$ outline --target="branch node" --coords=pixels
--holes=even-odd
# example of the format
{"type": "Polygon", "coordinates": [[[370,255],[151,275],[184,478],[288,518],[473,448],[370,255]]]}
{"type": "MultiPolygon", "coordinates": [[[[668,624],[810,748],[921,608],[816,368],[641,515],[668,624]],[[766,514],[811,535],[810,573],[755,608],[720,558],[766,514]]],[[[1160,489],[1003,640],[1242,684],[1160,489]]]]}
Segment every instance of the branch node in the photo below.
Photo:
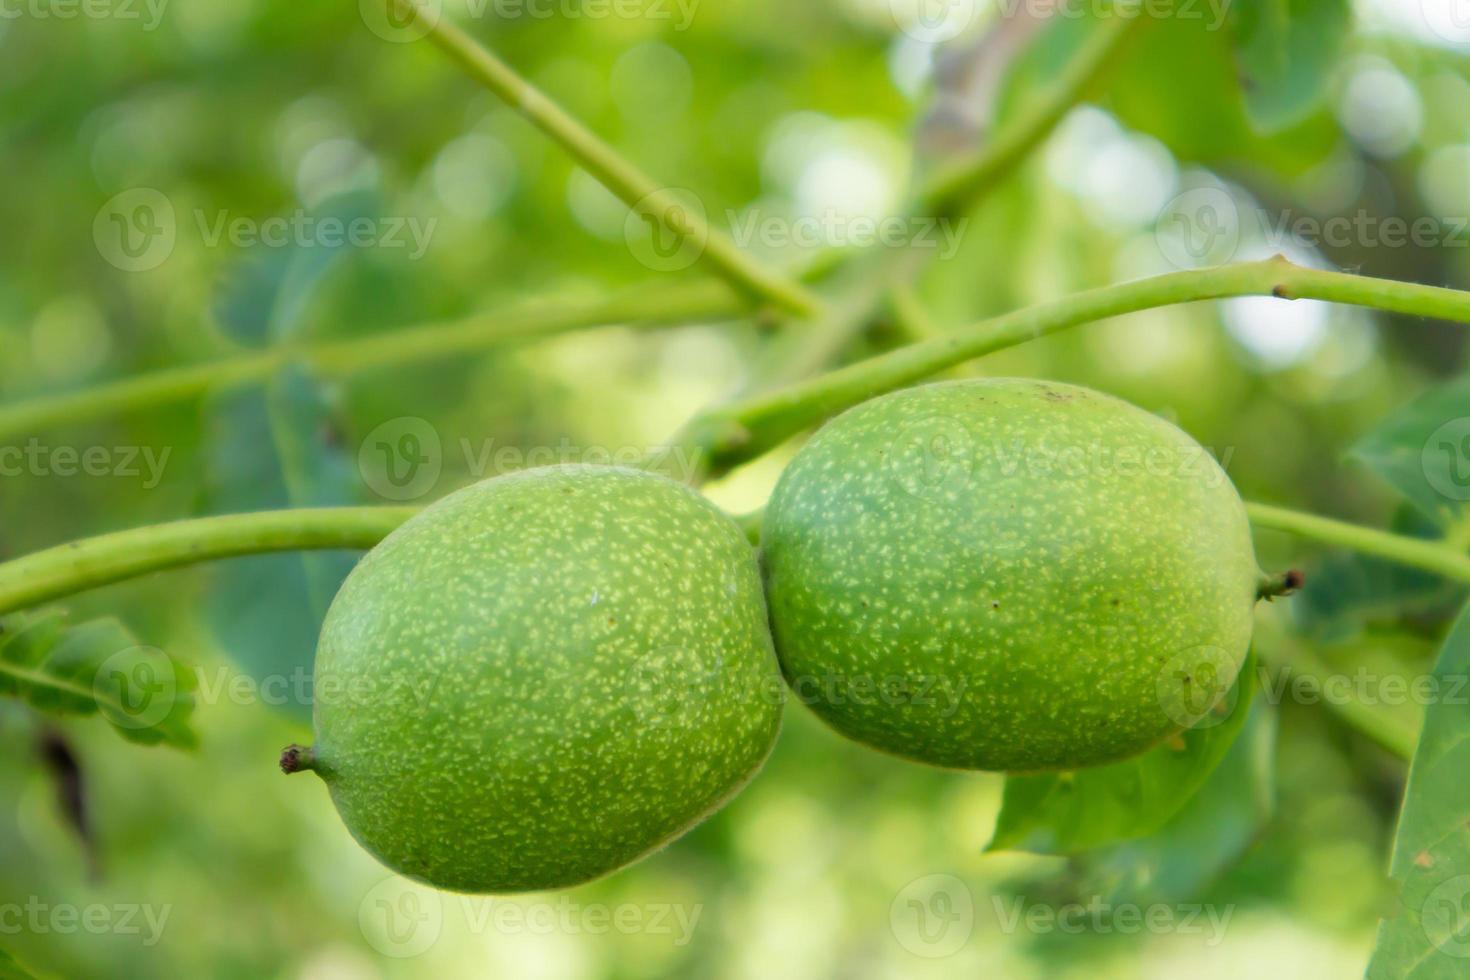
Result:
{"type": "Polygon", "coordinates": [[[288,775],[303,771],[316,769],[316,762],[313,750],[309,747],[294,744],[287,747],[282,753],[279,764],[282,772],[288,775]]]}
{"type": "Polygon", "coordinates": [[[1258,592],[1258,598],[1267,601],[1271,601],[1278,596],[1286,596],[1296,593],[1303,587],[1305,580],[1304,574],[1299,569],[1291,569],[1285,572],[1266,577],[1262,582],[1258,592]]]}

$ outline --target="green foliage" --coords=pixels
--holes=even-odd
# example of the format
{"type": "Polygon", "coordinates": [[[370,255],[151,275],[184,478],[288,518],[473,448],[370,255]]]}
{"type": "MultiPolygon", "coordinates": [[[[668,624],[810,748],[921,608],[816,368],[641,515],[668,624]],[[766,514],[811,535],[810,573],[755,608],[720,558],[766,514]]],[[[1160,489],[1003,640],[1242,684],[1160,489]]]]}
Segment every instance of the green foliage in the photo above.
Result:
{"type": "MultiPolygon", "coordinates": [[[[209,411],[212,452],[209,458],[203,506],[205,513],[223,514],[301,506],[325,506],[355,502],[360,494],[356,462],[346,451],[341,422],[323,384],[302,367],[289,364],[264,388],[228,392],[213,399],[209,411]]],[[[209,570],[204,604],[209,624],[223,646],[257,679],[309,677],[316,642],[327,607],[358,558],[354,554],[329,552],[248,556],[209,570]]],[[[310,704],[293,700],[288,707],[300,719],[310,716],[310,704]]]]}
{"type": "Polygon", "coordinates": [[[25,969],[8,953],[0,947],[0,980],[37,980],[34,976],[25,969]]]}
{"type": "Polygon", "coordinates": [[[1258,695],[1226,755],[1203,784],[1175,815],[1148,835],[1119,842],[1081,857],[1089,882],[1116,900],[1142,904],[1180,902],[1204,892],[1214,879],[1223,874],[1264,831],[1275,810],[1276,710],[1258,695]]]}
{"type": "MultiPolygon", "coordinates": [[[[1056,790],[1023,807],[1026,783],[917,767],[838,738],[797,710],[760,781],[675,846],[566,897],[573,909],[664,905],[706,912],[687,945],[650,932],[502,929],[499,913],[551,911],[542,897],[478,904],[392,881],[418,903],[384,901],[383,871],[339,826],[327,795],[270,773],[279,745],[303,738],[304,699],[262,698],[258,682],[308,669],[322,612],[353,557],[246,558],[76,596],[77,632],[45,616],[10,617],[0,638],[0,905],[34,895],[56,907],[145,903],[174,913],[156,945],[131,934],[24,930],[3,940],[23,960],[66,976],[381,977],[554,974],[592,978],[831,974],[1133,977],[1196,968],[1329,979],[1356,974],[1387,894],[1380,874],[1403,773],[1397,759],[1349,730],[1350,712],[1293,702],[1255,706],[1213,772],[1189,732],[1177,765],[1078,786],[1101,819],[1096,834],[1056,790]],[[1005,933],[980,918],[1005,891],[1237,908],[1221,947],[1188,936],[1005,933]],[[130,661],[103,686],[109,702],[169,675],[181,686],[160,730],[67,720],[109,711],[78,671],[132,632],[196,654],[210,686],[207,752],[147,753],[118,738],[192,743],[189,676],[130,661]],[[961,878],[979,913],[963,947],[945,959],[905,943],[903,884],[937,871],[961,878]],[[55,774],[26,749],[53,728],[71,740],[104,861],[94,880],[55,802],[55,774]],[[407,956],[372,927],[384,908],[440,913],[430,949],[407,956]],[[1008,823],[1056,857],[978,854],[995,805],[1008,823]],[[1068,835],[1105,844],[1076,854],[1056,843],[1068,835]]],[[[35,3],[0,21],[0,132],[10,178],[1,194],[0,324],[0,412],[41,397],[298,342],[361,336],[513,305],[528,295],[591,296],[657,279],[623,244],[623,216],[543,134],[481,92],[426,43],[392,44],[365,27],[357,6],[168,4],[157,26],[35,3]],[[204,242],[198,220],[291,218],[295,212],[436,220],[427,252],[204,242]],[[111,195],[141,186],[162,191],[177,210],[178,243],[158,269],[124,272],[93,247],[92,223],[111,195]]],[[[1356,4],[1390,20],[1344,32],[1342,0],[1179,3],[1195,17],[1153,17],[1077,119],[1093,129],[1044,143],[972,214],[954,258],[929,263],[912,285],[939,330],[1166,268],[1152,242],[1157,204],[1201,176],[1280,216],[1436,218],[1465,213],[1461,146],[1470,118],[1464,51],[1434,34],[1433,5],[1356,4]],[[1408,98],[1367,118],[1370,132],[1418,121],[1401,150],[1368,147],[1351,111],[1366,67],[1376,71],[1372,93],[1408,98]]],[[[937,47],[895,26],[899,3],[702,2],[689,24],[582,15],[598,4],[541,4],[554,15],[471,17],[472,4],[443,9],[662,182],[696,188],[710,215],[880,212],[904,197],[918,159],[981,148],[1065,70],[1094,20],[1058,14],[1033,34],[1032,4],[931,4],[975,12],[972,34],[937,47]]],[[[281,371],[264,390],[213,391],[211,399],[16,429],[1,445],[170,451],[162,482],[30,472],[0,477],[0,558],[181,515],[358,501],[357,437],[385,419],[412,415],[481,449],[657,445],[697,408],[767,381],[763,364],[803,372],[886,349],[895,339],[880,328],[825,338],[821,357],[803,350],[812,335],[751,320],[655,334],[614,329],[322,382],[306,365],[281,371]]],[[[1464,366],[1460,327],[1289,305],[1199,304],[1097,323],[990,357],[985,373],[1078,380],[1165,415],[1217,452],[1243,493],[1377,526],[1397,501],[1340,464],[1339,447],[1370,431],[1360,456],[1410,501],[1390,523],[1405,534],[1467,542],[1455,429],[1470,397],[1462,379],[1375,427],[1386,408],[1464,366]]],[[[1318,654],[1323,677],[1368,670],[1410,679],[1464,589],[1431,576],[1330,550],[1304,566],[1302,542],[1260,535],[1266,568],[1307,567],[1309,583],[1279,650],[1318,654]]],[[[1410,906],[1385,924],[1373,978],[1458,976],[1462,894],[1435,891],[1463,873],[1462,706],[1432,705],[1394,866],[1410,906]]],[[[1438,245],[1376,246],[1355,237],[1345,246],[1301,245],[1321,265],[1450,286],[1470,285],[1470,252],[1438,245]]],[[[783,459],[780,452],[708,490],[732,514],[759,509],[783,459]]],[[[489,474],[447,457],[437,495],[489,474]]],[[[1462,624],[1440,668],[1464,673],[1462,624]]],[[[756,241],[751,249],[783,266],[801,255],[756,241]]],[[[0,978],[27,974],[0,951],[0,978]]]]}
{"type": "MultiPolygon", "coordinates": [[[[1363,555],[1335,552],[1322,555],[1307,571],[1305,587],[1290,606],[1302,632],[1316,639],[1328,642],[1356,635],[1370,622],[1398,622],[1410,617],[1421,622],[1439,622],[1452,617],[1466,586],[1431,573],[1363,555]]],[[[1398,507],[1390,526],[1396,533],[1432,540],[1440,538],[1442,531],[1408,504],[1398,507]]]]}
{"type": "Polygon", "coordinates": [[[110,618],[68,626],[60,612],[18,614],[0,619],[0,696],[19,698],[37,710],[50,715],[101,715],[124,739],[144,745],[165,744],[178,748],[193,748],[198,740],[191,726],[195,677],[189,669],[155,648],[144,646],[118,621],[110,618]]]}
{"type": "Polygon", "coordinates": [[[1352,455],[1398,491],[1429,520],[1446,532],[1465,534],[1470,494],[1470,419],[1466,414],[1470,399],[1470,374],[1430,389],[1386,418],[1354,446],[1352,455]]]}
{"type": "Polygon", "coordinates": [[[1463,692],[1470,673],[1470,611],[1468,607],[1444,644],[1432,674],[1443,696],[1429,705],[1412,766],[1395,839],[1390,873],[1399,891],[1394,909],[1380,927],[1377,946],[1367,974],[1369,980],[1446,980],[1464,976],[1464,960],[1470,949],[1465,936],[1470,916],[1470,785],[1463,776],[1470,763],[1470,727],[1463,692]]]}
{"type": "Polygon", "coordinates": [[[1351,15],[1348,0],[1261,0],[1232,8],[1231,26],[1246,108],[1253,123],[1264,132],[1277,132],[1298,122],[1321,105],[1349,27],[1351,15]]]}
{"type": "Polygon", "coordinates": [[[1070,772],[1007,776],[1004,801],[988,851],[1024,849],[1045,854],[1073,854],[1159,833],[1194,797],[1227,755],[1250,714],[1257,684],[1255,655],[1250,656],[1231,689],[1217,693],[1214,705],[1198,725],[1142,754],[1118,763],[1070,772]]]}

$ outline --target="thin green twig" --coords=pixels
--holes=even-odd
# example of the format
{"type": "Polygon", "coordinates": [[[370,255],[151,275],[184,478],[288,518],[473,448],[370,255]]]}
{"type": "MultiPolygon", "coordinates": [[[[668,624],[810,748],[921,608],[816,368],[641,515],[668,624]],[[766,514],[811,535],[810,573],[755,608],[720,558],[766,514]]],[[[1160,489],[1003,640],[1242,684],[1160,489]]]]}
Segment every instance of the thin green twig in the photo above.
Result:
{"type": "Polygon", "coordinates": [[[592,175],[633,210],[656,221],[683,241],[693,241],[709,265],[742,289],[801,317],[817,315],[824,304],[798,280],[771,271],[741,249],[726,234],[710,226],[703,215],[691,211],[676,197],[622,155],[437,10],[427,13],[411,0],[385,0],[389,7],[404,16],[431,42],[474,78],[558,143],[592,175]]]}
{"type": "MultiPolygon", "coordinates": [[[[283,510],[196,519],[112,533],[67,544],[0,564],[0,614],[27,608],[83,591],[154,572],[223,558],[278,551],[370,549],[419,509],[407,507],[354,507],[283,510]]],[[[1470,560],[1442,545],[1271,506],[1248,503],[1251,519],[1257,526],[1281,530],[1433,572],[1470,583],[1470,560]]],[[[754,543],[758,540],[762,514],[756,512],[736,519],[754,543]]]]}
{"type": "Polygon", "coordinates": [[[152,372],[76,391],[0,405],[0,439],[32,435],[51,427],[108,418],[124,412],[175,403],[234,386],[262,382],[293,359],[305,363],[324,376],[338,378],[379,367],[403,365],[482,350],[500,344],[528,341],[601,325],[622,324],[648,328],[740,316],[746,307],[742,297],[724,282],[712,279],[681,283],[656,284],[593,300],[538,300],[507,310],[343,340],[320,341],[242,354],[227,359],[152,372]]]}
{"type": "Polygon", "coordinates": [[[699,450],[709,475],[716,475],[760,455],[807,428],[872,397],[924,379],[958,364],[1078,325],[1146,309],[1203,300],[1250,295],[1272,295],[1285,299],[1312,298],[1425,317],[1470,322],[1470,292],[1300,267],[1279,256],[1272,259],[1179,272],[1090,290],[1027,308],[955,331],[948,336],[906,346],[809,380],[734,402],[702,414],[688,425],[680,439],[699,450]]]}
{"type": "Polygon", "coordinates": [[[1117,61],[1134,33],[1150,18],[1141,12],[1113,11],[1101,21],[1056,81],[1031,103],[989,143],[971,155],[937,171],[922,187],[920,198],[923,209],[936,214],[954,213],[967,207],[1006,176],[1052,132],[1068,112],[1095,91],[1103,78],[1117,61]]]}
{"type": "Polygon", "coordinates": [[[1311,514],[1259,503],[1247,503],[1247,509],[1252,522],[1258,527],[1281,531],[1418,568],[1470,585],[1470,556],[1454,549],[1446,543],[1395,534],[1311,514]]]}
{"type": "Polygon", "coordinates": [[[417,511],[411,507],[346,507],[271,511],[195,519],[112,533],[61,545],[0,565],[0,614],[28,608],[83,591],[163,570],[231,557],[269,552],[311,550],[368,550],[417,511]]]}

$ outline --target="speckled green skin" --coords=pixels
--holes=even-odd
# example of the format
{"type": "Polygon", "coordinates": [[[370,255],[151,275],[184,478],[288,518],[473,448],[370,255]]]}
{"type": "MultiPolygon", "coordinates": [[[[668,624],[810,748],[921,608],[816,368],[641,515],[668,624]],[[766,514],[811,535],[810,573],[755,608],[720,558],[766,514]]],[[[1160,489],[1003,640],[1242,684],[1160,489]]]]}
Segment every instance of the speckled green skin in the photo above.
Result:
{"type": "Polygon", "coordinates": [[[857,407],[829,423],[798,454],[773,493],[763,528],[763,561],[777,649],[789,684],[826,722],[856,740],[909,758],[948,767],[1005,771],[1071,769],[1113,761],[1141,752],[1182,727],[1177,704],[1195,678],[1187,668],[1206,649],[1232,678],[1246,655],[1260,579],[1243,504],[1215,460],[1178,428],[1122,401],[1082,388],[1027,380],[989,379],[936,384],[897,392],[857,407]]]}
{"type": "Polygon", "coordinates": [[[393,869],[450,891],[502,893],[573,886],[620,868],[679,836],[730,798],[761,767],[779,730],[783,686],[773,652],[755,554],[738,527],[697,493],[664,477],[620,468],[561,466],[503,476],[462,490],[427,508],[369,553],[348,578],[327,615],[317,656],[314,759],[348,828],[368,850],[393,869]]]}

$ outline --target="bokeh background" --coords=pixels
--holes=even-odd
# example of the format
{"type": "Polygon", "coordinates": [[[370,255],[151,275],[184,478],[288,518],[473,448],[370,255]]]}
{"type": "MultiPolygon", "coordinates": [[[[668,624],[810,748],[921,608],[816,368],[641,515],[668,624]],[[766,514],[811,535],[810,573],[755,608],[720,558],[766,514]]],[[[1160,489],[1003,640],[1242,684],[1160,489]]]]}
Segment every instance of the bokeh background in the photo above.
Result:
{"type": "MultiPolygon", "coordinates": [[[[321,610],[350,555],[253,559],[152,577],[70,599],[74,619],[116,614],[141,639],[198,669],[197,751],[135,746],[98,721],[55,722],[0,700],[0,944],[42,976],[363,979],[422,977],[1124,977],[1351,976],[1362,969],[1390,892],[1384,874],[1405,765],[1316,705],[1275,704],[1249,728],[1249,791],[1201,799],[1190,821],[1160,838],[1077,859],[984,851],[1001,798],[999,777],[931,771],[846,744],[796,705],[764,774],[726,809],[674,846],[619,875],[563,895],[463,901],[392,879],[348,838],[321,784],[275,771],[280,746],[309,738],[304,687],[321,610]],[[1163,928],[1046,928],[1044,913],[1095,900],[1171,910],[1163,928]]],[[[0,147],[0,391],[6,404],[149,371],[495,311],[541,295],[573,300],[699,274],[652,271],[626,239],[626,209],[517,114],[478,88],[428,45],[384,38],[372,4],[116,0],[85,8],[28,0],[0,6],[0,147]],[[218,229],[329,216],[368,219],[373,242],[261,244],[218,229]],[[119,252],[117,216],[148,235],[171,221],[164,251],[119,252]]],[[[965,215],[955,249],[928,264],[915,289],[938,331],[1082,289],[1197,263],[1287,253],[1299,262],[1470,288],[1470,30],[1451,0],[1281,4],[1321,18],[1292,70],[1258,88],[1214,14],[1233,14],[1221,0],[1143,33],[1097,97],[1070,112],[1037,152],[965,215]],[[1386,241],[1388,218],[1432,220],[1423,242],[1386,241]],[[1342,236],[1310,233],[1334,215],[1358,222],[1342,236]]],[[[895,0],[648,0],[615,9],[589,1],[449,3],[450,15],[659,179],[695,190],[718,226],[729,212],[782,221],[898,214],[919,170],[988,138],[1055,75],[1091,19],[1050,13],[1047,3],[952,3],[947,21],[895,0]]],[[[361,453],[375,431],[434,445],[434,470],[411,491],[420,502],[550,452],[578,459],[658,447],[698,409],[758,383],[774,342],[769,323],[743,319],[648,330],[620,325],[326,378],[305,361],[284,366],[269,382],[5,439],[38,450],[0,479],[0,558],[83,536],[194,515],[310,503],[390,502],[403,496],[361,453]],[[65,473],[54,452],[105,449],[106,473],[65,473]]],[[[1380,526],[1408,521],[1394,493],[1346,451],[1389,412],[1464,368],[1463,329],[1316,303],[1244,299],[1143,313],[1019,347],[978,363],[980,373],[1054,377],[1107,390],[1174,419],[1219,457],[1244,495],[1380,526]]],[[[1444,628],[1444,590],[1417,582],[1413,605],[1374,603],[1381,570],[1266,533],[1257,542],[1265,566],[1305,565],[1320,583],[1263,628],[1328,660],[1422,672],[1444,628]]],[[[761,506],[790,446],[708,487],[734,513],[761,506]]],[[[880,322],[835,355],[849,361],[906,339],[880,322]]],[[[785,268],[811,260],[804,250],[757,240],[750,246],[785,268]]]]}

